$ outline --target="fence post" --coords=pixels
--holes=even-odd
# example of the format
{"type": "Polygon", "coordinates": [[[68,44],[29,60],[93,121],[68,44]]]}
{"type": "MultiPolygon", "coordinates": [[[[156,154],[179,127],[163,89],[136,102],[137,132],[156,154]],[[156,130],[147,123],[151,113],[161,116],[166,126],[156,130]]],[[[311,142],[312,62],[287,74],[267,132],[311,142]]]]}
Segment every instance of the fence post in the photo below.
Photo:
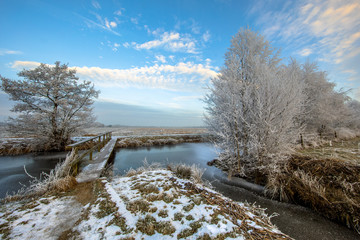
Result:
{"type": "Polygon", "coordinates": [[[300,139],[301,145],[304,149],[304,144],[303,137],[302,133],[300,133],[300,139]]]}

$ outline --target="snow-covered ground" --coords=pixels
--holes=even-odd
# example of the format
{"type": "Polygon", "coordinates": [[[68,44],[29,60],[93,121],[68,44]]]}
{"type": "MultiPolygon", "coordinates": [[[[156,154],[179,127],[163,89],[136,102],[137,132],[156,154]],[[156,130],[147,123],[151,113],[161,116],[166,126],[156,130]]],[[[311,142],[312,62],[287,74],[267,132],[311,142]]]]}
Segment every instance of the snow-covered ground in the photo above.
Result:
{"type": "Polygon", "coordinates": [[[290,239],[275,228],[270,222],[268,217],[260,210],[242,203],[237,203],[200,184],[194,184],[192,181],[178,178],[170,170],[149,170],[141,172],[135,172],[127,177],[116,177],[111,180],[103,178],[83,187],[89,188],[86,195],[84,189],[74,190],[72,194],[67,193],[44,197],[24,202],[16,202],[4,204],[0,207],[0,239],[56,239],[60,238],[65,239],[203,239],[227,239],[290,239]]]}

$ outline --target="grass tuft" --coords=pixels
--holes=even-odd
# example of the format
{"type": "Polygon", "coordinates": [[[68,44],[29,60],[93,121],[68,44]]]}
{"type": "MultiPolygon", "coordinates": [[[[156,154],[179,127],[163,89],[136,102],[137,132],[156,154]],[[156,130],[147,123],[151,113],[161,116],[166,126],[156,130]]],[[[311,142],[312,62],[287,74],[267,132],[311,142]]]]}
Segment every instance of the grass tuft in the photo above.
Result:
{"type": "Polygon", "coordinates": [[[149,212],[150,208],[150,203],[145,200],[141,199],[137,199],[139,200],[130,201],[126,206],[127,210],[133,213],[138,212],[149,212]]]}
{"type": "Polygon", "coordinates": [[[298,155],[294,155],[287,161],[282,162],[277,171],[272,172],[269,176],[266,191],[269,196],[285,201],[293,202],[310,207],[321,214],[329,218],[343,223],[360,233],[360,165],[358,164],[332,158],[315,158],[314,156],[298,155]]]}
{"type": "Polygon", "coordinates": [[[148,235],[154,235],[156,231],[164,235],[170,235],[176,231],[175,227],[169,222],[165,221],[163,221],[157,222],[155,218],[149,214],[144,217],[146,218],[139,219],[137,223],[136,224],[137,229],[143,233],[147,234],[148,235]]]}
{"type": "Polygon", "coordinates": [[[184,179],[191,180],[195,183],[203,184],[204,183],[202,180],[202,176],[205,171],[205,169],[201,169],[197,166],[194,164],[190,166],[185,164],[179,164],[177,165],[169,165],[168,168],[171,171],[178,177],[184,179]]]}
{"type": "Polygon", "coordinates": [[[72,151],[66,158],[63,162],[58,163],[52,171],[48,174],[42,173],[39,179],[36,178],[28,174],[24,166],[24,170],[27,175],[33,179],[30,182],[30,186],[25,188],[20,189],[18,192],[13,195],[7,195],[3,201],[6,202],[15,201],[23,199],[42,195],[46,193],[53,192],[60,192],[67,191],[74,188],[77,184],[75,177],[72,174],[72,168],[73,164],[77,161],[77,155],[75,151],[72,151]]]}

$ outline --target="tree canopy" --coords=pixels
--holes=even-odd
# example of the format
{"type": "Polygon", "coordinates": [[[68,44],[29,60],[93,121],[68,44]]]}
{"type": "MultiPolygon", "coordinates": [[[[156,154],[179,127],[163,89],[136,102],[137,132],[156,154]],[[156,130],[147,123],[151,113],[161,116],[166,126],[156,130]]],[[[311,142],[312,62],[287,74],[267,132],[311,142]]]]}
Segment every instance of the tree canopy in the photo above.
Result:
{"type": "Polygon", "coordinates": [[[41,64],[34,69],[28,70],[22,70],[17,75],[23,79],[17,80],[13,80],[0,76],[1,82],[0,88],[10,96],[10,100],[17,102],[11,111],[19,114],[16,118],[9,118],[8,124],[9,130],[18,136],[31,135],[36,136],[36,148],[51,150],[62,150],[69,142],[71,136],[83,127],[93,122],[94,118],[92,114],[92,106],[94,99],[98,97],[99,91],[96,91],[93,85],[90,81],[84,81],[80,82],[78,77],[76,77],[76,70],[68,67],[69,66],[56,61],[54,66],[45,64],[41,64]]]}
{"type": "Polygon", "coordinates": [[[326,131],[334,133],[335,129],[343,127],[359,128],[359,103],[350,100],[345,91],[336,91],[334,83],[329,82],[325,72],[318,70],[317,64],[308,62],[301,64],[292,59],[288,65],[284,64],[279,57],[279,51],[271,46],[269,42],[261,35],[248,29],[242,29],[232,38],[230,47],[225,55],[225,63],[218,76],[212,79],[208,95],[204,98],[207,105],[206,121],[211,132],[215,137],[214,143],[221,151],[219,159],[224,168],[231,169],[234,173],[250,177],[254,176],[260,169],[269,168],[274,159],[282,159],[297,142],[301,133],[310,132],[318,132],[320,136],[326,131]]]}

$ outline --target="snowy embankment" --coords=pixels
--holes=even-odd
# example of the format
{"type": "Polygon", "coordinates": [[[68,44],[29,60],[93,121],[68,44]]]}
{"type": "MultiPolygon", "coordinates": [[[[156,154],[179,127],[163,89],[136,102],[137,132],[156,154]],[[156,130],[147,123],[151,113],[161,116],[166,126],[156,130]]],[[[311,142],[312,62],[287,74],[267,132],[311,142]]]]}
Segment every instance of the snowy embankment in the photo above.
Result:
{"type": "Polygon", "coordinates": [[[148,170],[144,171],[133,171],[125,177],[116,177],[110,180],[103,178],[91,183],[80,185],[74,191],[23,202],[6,203],[0,207],[0,239],[34,239],[38,238],[47,239],[103,239],[215,239],[235,238],[240,239],[290,239],[275,228],[261,209],[241,203],[235,202],[200,184],[193,184],[194,181],[177,178],[173,172],[167,170],[148,170]]]}

